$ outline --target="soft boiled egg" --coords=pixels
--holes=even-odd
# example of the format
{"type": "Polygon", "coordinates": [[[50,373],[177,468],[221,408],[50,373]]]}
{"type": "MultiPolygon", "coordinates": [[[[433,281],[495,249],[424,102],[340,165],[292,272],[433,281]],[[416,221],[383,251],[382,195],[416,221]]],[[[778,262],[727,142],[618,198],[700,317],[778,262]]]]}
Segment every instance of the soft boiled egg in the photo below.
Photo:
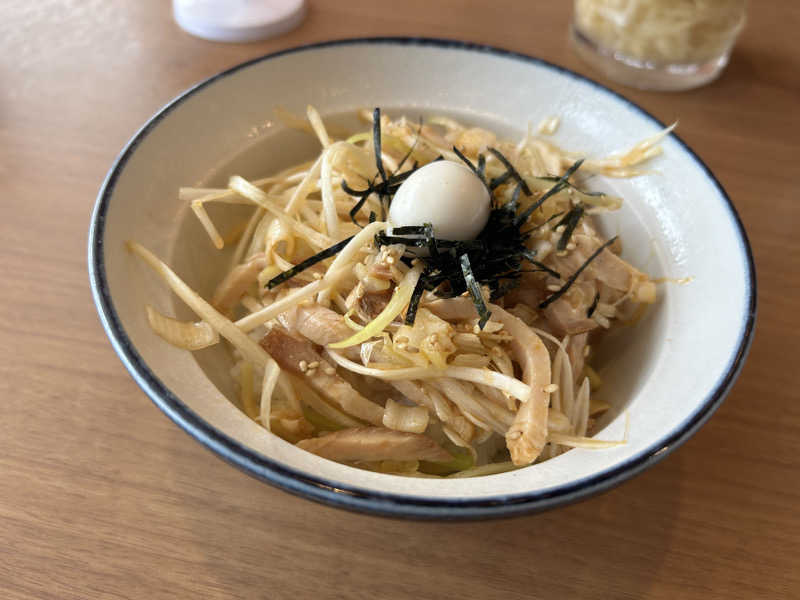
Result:
{"type": "Polygon", "coordinates": [[[488,222],[491,207],[489,191],[482,181],[465,165],[441,159],[421,167],[405,180],[394,195],[389,212],[389,224],[393,227],[418,226],[429,223],[433,226],[435,238],[464,241],[475,239],[488,222]]]}

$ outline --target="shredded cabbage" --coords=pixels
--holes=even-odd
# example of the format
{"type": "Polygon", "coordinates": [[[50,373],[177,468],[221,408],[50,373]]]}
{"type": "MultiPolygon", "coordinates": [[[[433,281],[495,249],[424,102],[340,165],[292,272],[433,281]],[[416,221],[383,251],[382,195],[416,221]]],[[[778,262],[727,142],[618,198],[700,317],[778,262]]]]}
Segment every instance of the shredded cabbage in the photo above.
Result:
{"type": "Polygon", "coordinates": [[[416,406],[405,406],[388,398],[384,411],[383,420],[383,425],[391,429],[415,433],[423,433],[427,428],[429,421],[429,413],[424,407],[416,406]]]}

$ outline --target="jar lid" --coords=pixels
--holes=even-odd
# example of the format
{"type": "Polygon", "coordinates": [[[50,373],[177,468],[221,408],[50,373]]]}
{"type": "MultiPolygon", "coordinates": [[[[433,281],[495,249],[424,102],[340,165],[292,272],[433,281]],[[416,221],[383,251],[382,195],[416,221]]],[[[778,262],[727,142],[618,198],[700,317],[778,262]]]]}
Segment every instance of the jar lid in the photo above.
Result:
{"type": "Polygon", "coordinates": [[[306,11],[305,0],[173,0],[173,12],[175,20],[182,29],[195,36],[213,41],[228,42],[250,42],[280,35],[298,26],[304,18],[306,11]]]}

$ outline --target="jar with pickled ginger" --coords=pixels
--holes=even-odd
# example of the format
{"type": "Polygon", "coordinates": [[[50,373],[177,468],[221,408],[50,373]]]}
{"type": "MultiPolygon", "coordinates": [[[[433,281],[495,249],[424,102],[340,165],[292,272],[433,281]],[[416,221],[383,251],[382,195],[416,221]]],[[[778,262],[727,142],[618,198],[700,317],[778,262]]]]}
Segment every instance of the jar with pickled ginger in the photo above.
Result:
{"type": "Polygon", "coordinates": [[[670,90],[682,90],[700,86],[716,78],[727,64],[736,39],[745,22],[746,0],[575,0],[571,35],[576,50],[583,59],[609,77],[623,84],[645,89],[670,90]]]}

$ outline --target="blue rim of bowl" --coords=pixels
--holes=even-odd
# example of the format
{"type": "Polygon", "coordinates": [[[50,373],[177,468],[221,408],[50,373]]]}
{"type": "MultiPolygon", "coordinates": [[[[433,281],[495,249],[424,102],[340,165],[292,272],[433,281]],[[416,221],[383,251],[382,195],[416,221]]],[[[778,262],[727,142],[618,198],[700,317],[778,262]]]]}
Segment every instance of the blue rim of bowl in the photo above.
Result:
{"type": "Polygon", "coordinates": [[[253,476],[293,494],[329,505],[353,511],[383,516],[418,519],[459,520],[506,517],[535,512],[574,502],[610,489],[661,460],[696,432],[720,405],[741,370],[751,344],[756,318],[756,274],[751,249],[741,220],[725,190],[707,166],[681,138],[674,134],[669,134],[705,173],[723,199],[737,230],[747,269],[748,310],[744,317],[739,340],[724,374],[697,410],[672,432],[636,456],[613,468],[568,484],[542,491],[511,495],[500,495],[478,499],[460,498],[432,498],[379,492],[339,483],[290,468],[245,446],[211,426],[185,404],[157,378],[137,352],[119,320],[108,287],[103,251],[106,214],[119,176],[141,142],[162,119],[195,92],[229,75],[257,63],[294,53],[345,45],[408,45],[434,47],[490,54],[544,67],[589,84],[634,109],[661,128],[664,124],[630,100],[597,82],[565,68],[534,57],[490,46],[454,40],[410,37],[376,37],[337,40],[300,46],[272,53],[240,64],[213,76],[188,89],[167,104],[144,124],[118,155],[99,191],[90,226],[88,246],[89,274],[93,297],[103,326],[117,354],[135,381],[166,415],[188,433],[223,459],[253,476]]]}

